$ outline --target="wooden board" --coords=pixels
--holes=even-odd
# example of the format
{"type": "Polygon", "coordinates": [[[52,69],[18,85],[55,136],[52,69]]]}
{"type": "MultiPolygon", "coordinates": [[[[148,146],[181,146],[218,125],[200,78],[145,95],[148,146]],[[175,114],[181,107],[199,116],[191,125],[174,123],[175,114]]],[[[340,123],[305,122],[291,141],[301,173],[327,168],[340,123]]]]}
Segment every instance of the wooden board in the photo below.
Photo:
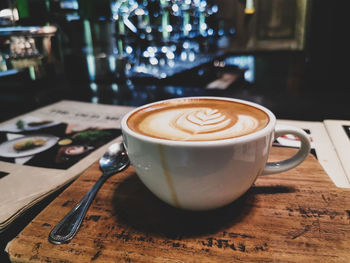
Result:
{"type": "MultiPolygon", "coordinates": [[[[33,220],[10,244],[8,248],[11,261],[16,262],[172,262],[276,262],[350,262],[350,189],[340,189],[333,184],[315,158],[310,154],[306,161],[298,167],[284,173],[260,177],[255,184],[242,198],[223,208],[208,212],[191,212],[179,210],[168,206],[151,194],[139,180],[131,167],[121,174],[112,177],[104,184],[90,208],[77,235],[69,244],[55,245],[48,242],[48,234],[55,224],[73,207],[95,182],[100,175],[97,162],[85,172],[33,220]]],[[[293,154],[295,150],[284,148],[272,148],[271,160],[282,159],[293,154]]]]}

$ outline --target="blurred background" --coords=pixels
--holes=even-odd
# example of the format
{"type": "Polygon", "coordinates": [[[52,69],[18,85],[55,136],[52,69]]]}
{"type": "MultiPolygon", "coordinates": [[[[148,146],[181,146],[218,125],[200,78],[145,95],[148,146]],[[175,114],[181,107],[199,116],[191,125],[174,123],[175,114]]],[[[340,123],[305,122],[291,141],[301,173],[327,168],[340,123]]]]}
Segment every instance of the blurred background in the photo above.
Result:
{"type": "Polygon", "coordinates": [[[346,91],[348,85],[346,75],[347,62],[344,57],[346,42],[346,14],[345,1],[304,0],[64,0],[0,0],[0,122],[61,99],[68,99],[108,104],[136,106],[162,99],[186,96],[223,96],[250,100],[270,108],[278,118],[287,119],[321,121],[328,118],[339,119],[350,119],[346,91]]]}

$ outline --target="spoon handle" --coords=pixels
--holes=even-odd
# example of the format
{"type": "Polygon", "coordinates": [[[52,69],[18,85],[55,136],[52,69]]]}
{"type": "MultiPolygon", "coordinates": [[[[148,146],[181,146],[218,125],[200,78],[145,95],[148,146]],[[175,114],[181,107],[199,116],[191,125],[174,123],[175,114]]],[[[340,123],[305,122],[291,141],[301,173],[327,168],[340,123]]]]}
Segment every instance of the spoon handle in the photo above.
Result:
{"type": "Polygon", "coordinates": [[[61,244],[68,243],[75,235],[79,229],[82,222],[89,207],[97,192],[108,176],[105,172],[89,191],[61,221],[53,228],[49,235],[49,241],[54,244],[61,244]]]}

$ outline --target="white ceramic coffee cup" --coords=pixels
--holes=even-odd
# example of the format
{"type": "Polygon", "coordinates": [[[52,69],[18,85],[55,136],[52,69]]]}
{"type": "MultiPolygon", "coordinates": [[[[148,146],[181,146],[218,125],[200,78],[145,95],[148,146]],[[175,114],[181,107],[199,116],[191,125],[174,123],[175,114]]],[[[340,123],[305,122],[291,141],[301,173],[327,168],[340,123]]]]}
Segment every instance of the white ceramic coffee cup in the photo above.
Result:
{"type": "Polygon", "coordinates": [[[250,134],[234,138],[211,141],[179,141],[160,139],[140,134],[130,129],[127,124],[128,119],[135,111],[149,106],[158,102],[142,106],[130,112],[123,117],[121,124],[124,143],[131,162],[139,178],[158,198],[175,207],[192,210],[205,210],[214,209],[229,204],[245,193],[252,185],[259,175],[278,173],[288,170],[300,164],[307,156],[310,150],[310,144],[308,136],[302,129],[283,125],[276,125],[276,119],[273,113],[265,107],[251,102],[235,99],[215,97],[197,97],[202,98],[233,101],[252,106],[265,112],[269,116],[269,121],[266,127],[250,134]],[[301,140],[301,146],[298,152],[289,159],[273,163],[267,162],[270,148],[274,139],[286,134],[293,134],[301,140]]]}

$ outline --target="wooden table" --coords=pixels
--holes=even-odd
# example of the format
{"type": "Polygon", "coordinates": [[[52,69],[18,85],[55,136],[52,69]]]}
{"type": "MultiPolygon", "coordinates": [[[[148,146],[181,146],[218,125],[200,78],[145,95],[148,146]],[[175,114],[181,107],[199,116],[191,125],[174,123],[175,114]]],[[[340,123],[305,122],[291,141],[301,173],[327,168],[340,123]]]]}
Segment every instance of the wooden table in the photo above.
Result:
{"type": "MultiPolygon", "coordinates": [[[[310,154],[306,161],[296,168],[284,173],[260,177],[249,191],[237,201],[223,208],[208,212],[187,212],[170,207],[151,194],[139,180],[131,167],[121,174],[110,178],[103,186],[93,202],[77,235],[69,244],[55,245],[48,242],[48,234],[53,227],[80,199],[94,183],[100,175],[97,163],[84,172],[81,176],[31,222],[8,246],[11,261],[16,262],[199,262],[329,262],[350,262],[350,189],[338,189],[331,181],[315,158],[310,154]]],[[[296,150],[285,148],[272,148],[271,160],[282,159],[293,154],[296,150]]]]}

